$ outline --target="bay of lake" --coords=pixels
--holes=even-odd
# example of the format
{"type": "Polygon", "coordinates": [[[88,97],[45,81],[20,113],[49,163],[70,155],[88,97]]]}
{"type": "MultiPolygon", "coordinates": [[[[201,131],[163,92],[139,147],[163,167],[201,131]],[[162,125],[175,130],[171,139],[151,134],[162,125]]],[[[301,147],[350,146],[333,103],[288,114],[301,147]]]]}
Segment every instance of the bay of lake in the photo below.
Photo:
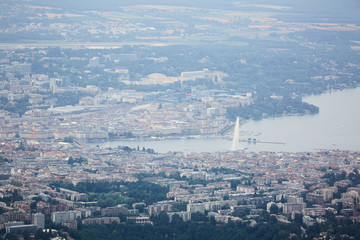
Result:
{"type": "MultiPolygon", "coordinates": [[[[355,89],[348,89],[310,96],[303,98],[304,101],[315,105],[320,108],[319,114],[299,116],[288,116],[273,118],[269,118],[257,121],[249,121],[240,127],[240,139],[246,140],[239,143],[240,149],[253,152],[263,151],[284,152],[294,152],[315,151],[321,149],[332,149],[360,151],[360,88],[355,89]],[[256,138],[257,143],[251,142],[246,142],[248,138],[256,138]],[[265,142],[278,142],[276,143],[263,143],[265,142]]],[[[190,139],[139,140],[131,141],[116,141],[106,142],[98,144],[102,147],[113,147],[122,146],[151,148],[158,152],[162,153],[170,151],[181,151],[186,153],[195,152],[208,152],[231,151],[232,141],[230,138],[192,138],[190,139]]]]}

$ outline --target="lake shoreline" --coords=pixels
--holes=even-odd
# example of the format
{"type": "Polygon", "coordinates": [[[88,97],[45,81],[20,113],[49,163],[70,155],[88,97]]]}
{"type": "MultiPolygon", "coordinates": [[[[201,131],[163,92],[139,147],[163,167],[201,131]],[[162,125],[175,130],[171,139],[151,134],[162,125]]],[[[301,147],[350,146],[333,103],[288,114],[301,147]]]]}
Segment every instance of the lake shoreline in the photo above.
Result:
{"type": "MultiPolygon", "coordinates": [[[[311,152],[317,149],[360,151],[360,145],[360,111],[356,111],[358,102],[360,102],[360,88],[348,88],[341,91],[337,90],[318,95],[311,95],[303,98],[303,101],[316,105],[320,108],[320,113],[311,115],[273,117],[260,120],[249,120],[240,126],[240,132],[244,134],[240,138],[241,142],[239,150],[243,150],[255,152],[263,151],[282,152],[311,152]],[[286,144],[269,144],[274,142],[286,144]],[[254,137],[259,144],[253,142],[254,137]],[[250,137],[252,141],[247,141],[250,137]]],[[[166,152],[170,151],[183,152],[225,152],[231,150],[232,138],[232,131],[229,130],[228,134],[223,136],[219,135],[206,136],[202,135],[180,137],[176,136],[154,139],[134,139],[107,141],[99,143],[88,143],[93,145],[96,144],[102,147],[113,147],[122,146],[151,148],[158,152],[166,152]]]]}

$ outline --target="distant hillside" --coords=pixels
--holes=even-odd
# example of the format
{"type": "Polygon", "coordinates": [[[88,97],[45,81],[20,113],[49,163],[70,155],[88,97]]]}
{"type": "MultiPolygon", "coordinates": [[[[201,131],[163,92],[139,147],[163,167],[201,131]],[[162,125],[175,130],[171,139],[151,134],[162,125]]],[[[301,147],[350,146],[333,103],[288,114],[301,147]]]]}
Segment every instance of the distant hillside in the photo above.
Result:
{"type": "Polygon", "coordinates": [[[346,22],[353,21],[360,22],[359,11],[360,13],[360,1],[356,0],[294,0],[290,1],[286,0],[275,0],[271,1],[265,0],[247,0],[243,1],[223,0],[217,0],[213,1],[201,0],[186,1],[178,0],[133,0],[129,1],[105,0],[101,1],[93,0],[79,0],[75,1],[69,0],[56,1],[38,0],[32,0],[31,4],[43,5],[60,8],[67,10],[116,10],[116,7],[120,6],[139,5],[168,5],[216,9],[231,10],[247,10],[256,8],[261,10],[268,9],[272,11],[278,10],[281,14],[281,9],[270,7],[276,5],[290,7],[290,15],[288,12],[283,18],[292,19],[295,21],[310,21],[314,20],[323,21],[336,20],[346,22]]]}

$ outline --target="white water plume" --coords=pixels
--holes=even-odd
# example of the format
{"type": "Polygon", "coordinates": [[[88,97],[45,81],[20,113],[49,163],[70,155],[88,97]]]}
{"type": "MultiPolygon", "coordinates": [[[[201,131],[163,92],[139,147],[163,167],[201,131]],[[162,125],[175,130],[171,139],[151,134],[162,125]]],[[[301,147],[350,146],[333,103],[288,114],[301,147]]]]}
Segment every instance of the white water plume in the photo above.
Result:
{"type": "Polygon", "coordinates": [[[239,117],[237,117],[236,120],[234,131],[233,140],[231,150],[234,151],[238,150],[239,148],[239,130],[240,128],[239,117]]]}

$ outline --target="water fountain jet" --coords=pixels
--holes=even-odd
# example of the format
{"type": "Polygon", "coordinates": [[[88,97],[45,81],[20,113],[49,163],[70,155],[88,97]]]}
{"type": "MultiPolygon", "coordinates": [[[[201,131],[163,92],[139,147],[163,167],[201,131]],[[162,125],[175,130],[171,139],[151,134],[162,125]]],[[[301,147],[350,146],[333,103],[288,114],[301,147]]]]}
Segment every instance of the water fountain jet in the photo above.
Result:
{"type": "Polygon", "coordinates": [[[233,140],[231,150],[234,151],[238,150],[239,148],[239,130],[240,128],[239,117],[237,117],[236,120],[234,131],[233,140]]]}

